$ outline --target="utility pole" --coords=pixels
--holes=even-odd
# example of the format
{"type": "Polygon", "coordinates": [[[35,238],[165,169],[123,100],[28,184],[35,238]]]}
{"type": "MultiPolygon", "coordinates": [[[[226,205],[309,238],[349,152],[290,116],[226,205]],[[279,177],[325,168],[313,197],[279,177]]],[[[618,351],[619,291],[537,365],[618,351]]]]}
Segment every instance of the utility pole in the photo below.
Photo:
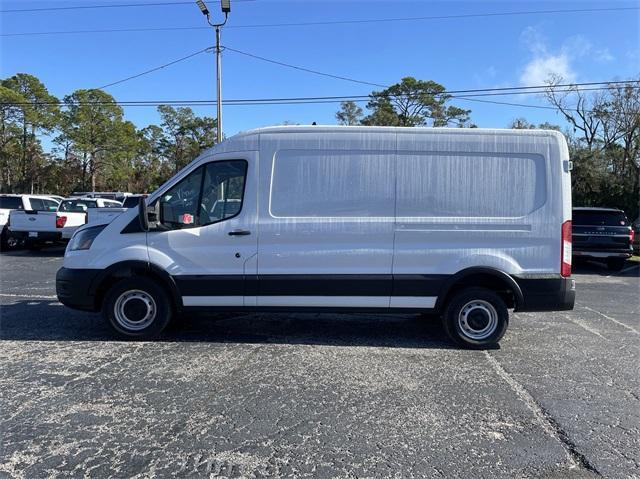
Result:
{"type": "Polygon", "coordinates": [[[210,13],[206,5],[203,0],[195,0],[202,13],[206,16],[208,24],[215,28],[216,42],[215,50],[216,54],[216,82],[217,104],[217,118],[216,139],[216,143],[222,142],[222,97],[221,74],[221,47],[220,43],[221,33],[221,28],[226,24],[229,12],[230,12],[230,0],[221,0],[221,9],[224,14],[224,21],[221,23],[212,23],[210,17],[210,13]]]}

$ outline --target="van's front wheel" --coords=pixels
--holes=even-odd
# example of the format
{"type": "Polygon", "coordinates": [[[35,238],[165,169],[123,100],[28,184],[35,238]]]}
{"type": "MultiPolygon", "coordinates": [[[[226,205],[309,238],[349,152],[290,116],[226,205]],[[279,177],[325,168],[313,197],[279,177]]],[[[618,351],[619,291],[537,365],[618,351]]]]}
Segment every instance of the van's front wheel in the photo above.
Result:
{"type": "Polygon", "coordinates": [[[172,309],[165,292],[160,286],[151,280],[143,277],[138,277],[123,280],[117,283],[108,291],[103,304],[103,316],[112,329],[122,336],[133,339],[150,339],[159,335],[171,321],[172,309]]]}
{"type": "Polygon", "coordinates": [[[457,343],[466,347],[479,349],[489,347],[498,343],[505,333],[508,325],[508,309],[503,299],[493,291],[482,288],[469,288],[456,293],[449,302],[444,313],[443,320],[444,327],[448,335],[457,343]]]}

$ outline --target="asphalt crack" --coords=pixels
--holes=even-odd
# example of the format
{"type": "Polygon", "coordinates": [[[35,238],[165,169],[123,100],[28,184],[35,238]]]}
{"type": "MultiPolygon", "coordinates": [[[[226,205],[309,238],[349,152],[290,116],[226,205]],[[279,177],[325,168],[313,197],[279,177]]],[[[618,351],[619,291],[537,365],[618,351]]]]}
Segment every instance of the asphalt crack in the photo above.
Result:
{"type": "Polygon", "coordinates": [[[509,374],[499,362],[488,351],[484,351],[485,356],[495,371],[511,388],[532,412],[536,418],[539,424],[544,430],[548,434],[559,442],[565,451],[571,468],[581,468],[602,477],[602,475],[595,466],[591,464],[584,454],[580,453],[576,445],[571,439],[566,432],[551,415],[513,376],[509,374]]]}

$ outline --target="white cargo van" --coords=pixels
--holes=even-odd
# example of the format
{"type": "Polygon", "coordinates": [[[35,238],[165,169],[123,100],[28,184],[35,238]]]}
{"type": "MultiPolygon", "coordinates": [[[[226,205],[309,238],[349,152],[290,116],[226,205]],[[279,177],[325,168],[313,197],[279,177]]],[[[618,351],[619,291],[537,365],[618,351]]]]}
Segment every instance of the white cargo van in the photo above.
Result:
{"type": "Polygon", "coordinates": [[[111,327],[127,337],[151,337],[161,332],[176,312],[199,310],[270,310],[381,312],[424,312],[441,314],[448,334],[462,345],[481,348],[499,341],[508,326],[508,309],[520,311],[572,310],[576,288],[571,276],[571,206],[570,165],[565,137],[554,131],[311,126],[266,128],[239,134],[205,152],[134,209],[127,210],[108,225],[82,227],[71,239],[56,281],[59,301],[73,308],[102,312],[111,327]]]}

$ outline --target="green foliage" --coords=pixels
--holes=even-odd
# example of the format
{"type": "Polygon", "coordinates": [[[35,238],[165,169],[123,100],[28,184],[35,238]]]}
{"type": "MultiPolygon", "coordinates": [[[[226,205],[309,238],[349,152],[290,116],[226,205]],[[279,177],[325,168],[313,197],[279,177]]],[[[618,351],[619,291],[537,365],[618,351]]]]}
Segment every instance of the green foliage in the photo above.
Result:
{"type": "MultiPolygon", "coordinates": [[[[573,163],[572,184],[573,206],[617,207],[624,210],[631,221],[638,219],[640,199],[640,92],[633,83],[618,85],[611,85],[606,90],[589,95],[577,89],[567,92],[565,87],[556,89],[552,83],[547,92],[547,98],[565,118],[570,127],[564,133],[568,140],[570,157],[573,163]]],[[[534,126],[522,117],[511,122],[511,128],[530,128],[534,126]]],[[[548,123],[542,123],[536,128],[560,130],[559,126],[548,123]]],[[[555,83],[562,84],[562,79],[554,79],[555,83]]]]}
{"type": "Polygon", "coordinates": [[[362,120],[362,124],[369,125],[392,126],[405,126],[409,127],[430,125],[436,127],[455,125],[464,127],[468,124],[470,110],[466,110],[453,106],[446,106],[451,96],[445,93],[445,87],[433,81],[426,81],[418,80],[412,77],[404,77],[401,81],[379,92],[372,92],[366,108],[372,112],[362,120]]]}
{"type": "Polygon", "coordinates": [[[355,102],[351,101],[346,101],[341,103],[341,108],[335,115],[337,120],[339,124],[344,125],[357,125],[360,121],[363,115],[363,111],[355,102]]]}
{"type": "Polygon", "coordinates": [[[174,172],[178,171],[198,155],[200,151],[213,146],[217,123],[214,119],[206,117],[202,118],[196,117],[191,108],[185,107],[174,108],[170,106],[163,105],[158,108],[161,118],[162,136],[159,143],[163,155],[170,160],[173,166],[174,172]]]}
{"type": "Polygon", "coordinates": [[[0,95],[3,101],[2,112],[2,152],[0,156],[3,166],[6,164],[8,171],[3,171],[2,178],[2,185],[6,184],[23,191],[33,191],[35,187],[39,169],[45,160],[42,154],[38,138],[39,133],[48,133],[57,125],[59,112],[57,100],[35,76],[21,73],[0,81],[0,95]]]}
{"type": "Polygon", "coordinates": [[[213,145],[217,125],[215,119],[196,116],[190,108],[159,107],[161,125],[154,125],[138,130],[132,122],[124,120],[124,112],[111,95],[99,89],[78,90],[64,97],[61,109],[58,101],[37,78],[26,74],[18,74],[0,81],[0,192],[44,192],[64,195],[76,190],[117,190],[139,192],[150,192],[206,149],[213,145]],[[44,154],[40,141],[41,134],[51,135],[54,146],[52,154],[44,154]]]}

